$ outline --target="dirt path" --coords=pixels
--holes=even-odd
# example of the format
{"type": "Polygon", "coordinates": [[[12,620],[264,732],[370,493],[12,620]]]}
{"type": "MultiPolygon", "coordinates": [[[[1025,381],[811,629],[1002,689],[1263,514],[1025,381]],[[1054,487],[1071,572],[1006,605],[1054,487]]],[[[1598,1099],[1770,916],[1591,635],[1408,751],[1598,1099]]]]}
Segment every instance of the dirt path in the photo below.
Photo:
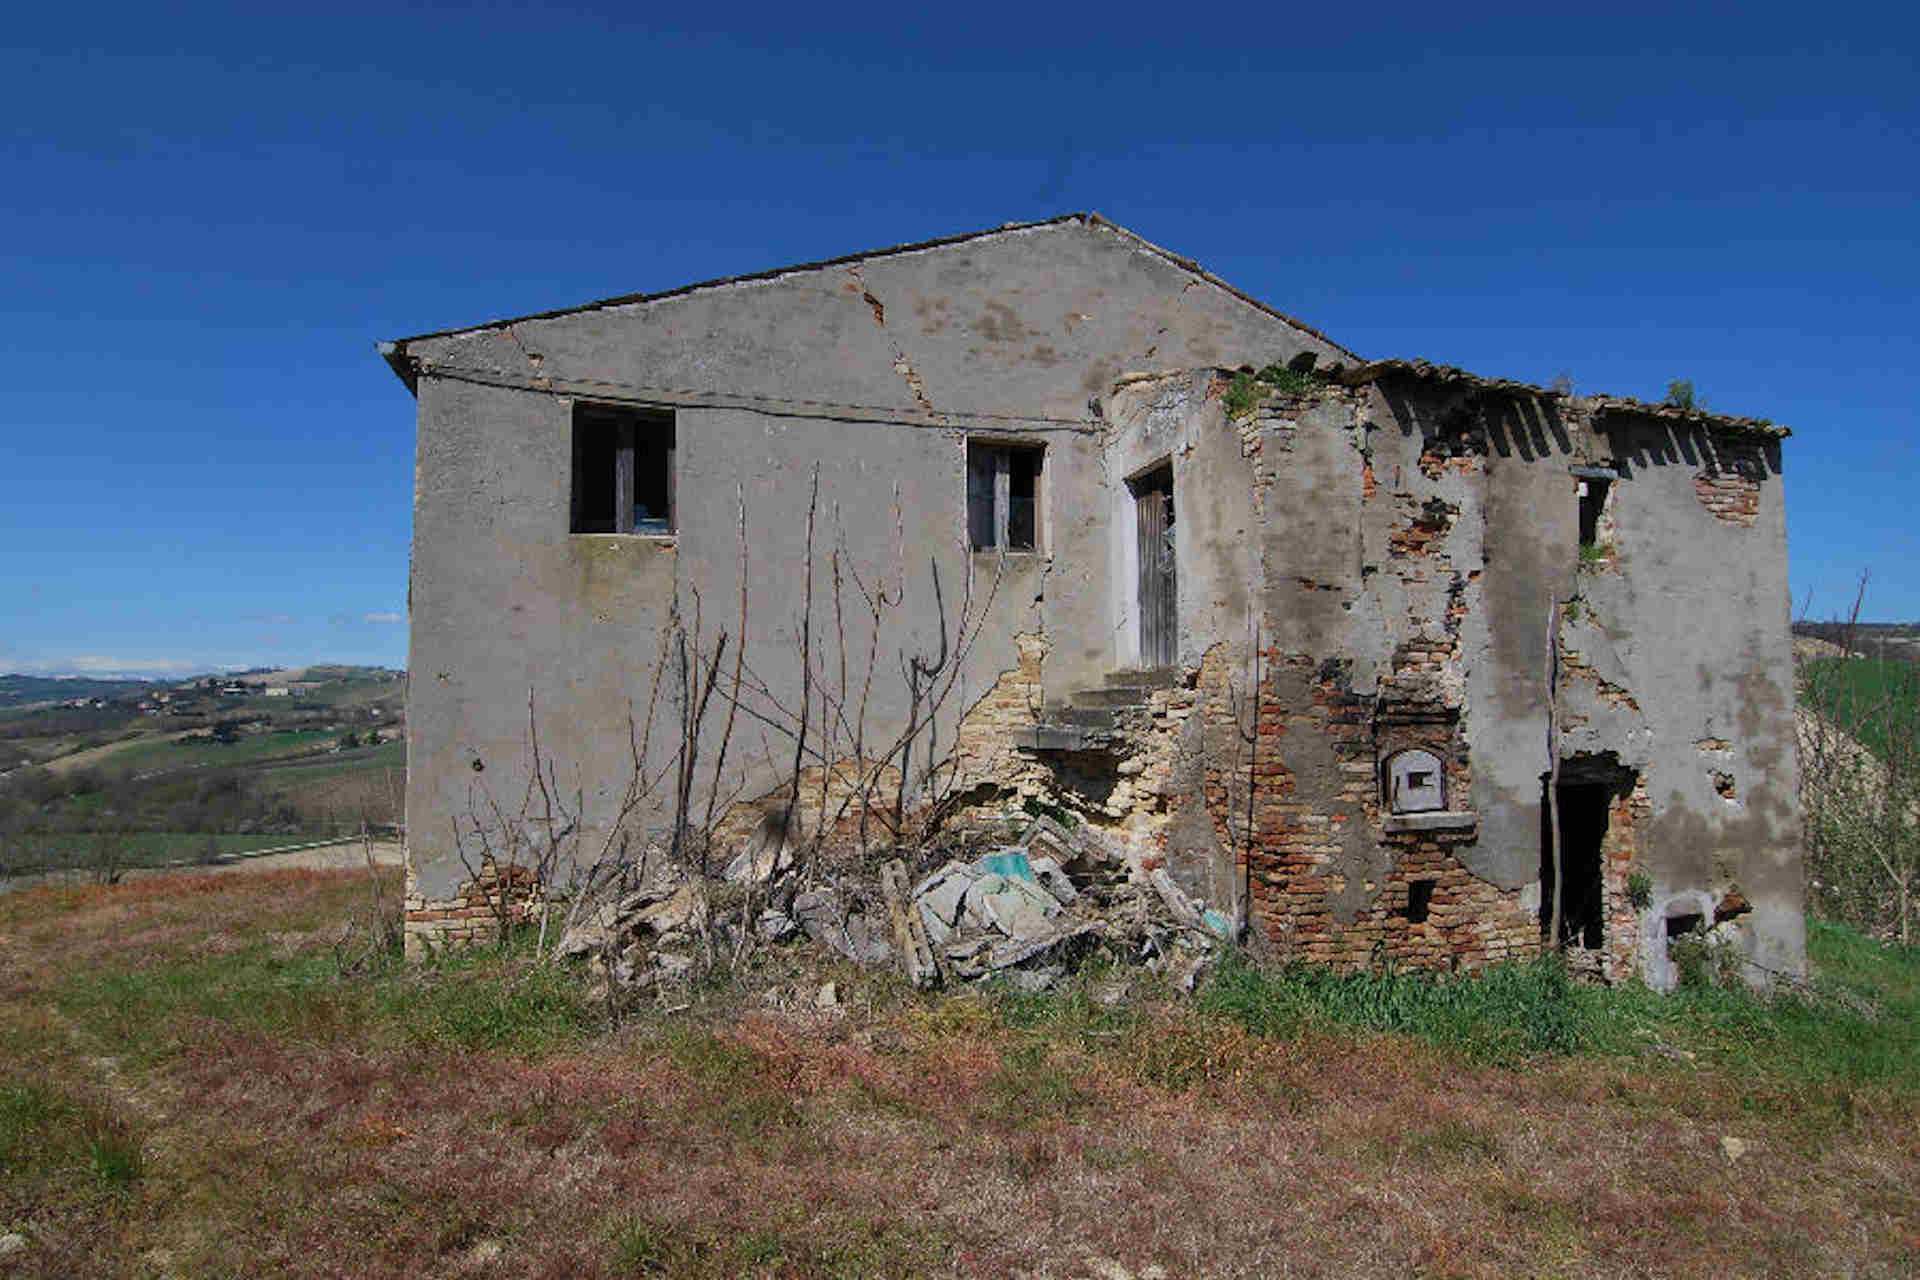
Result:
{"type": "Polygon", "coordinates": [[[95,764],[122,750],[151,743],[177,741],[196,732],[204,733],[205,729],[182,729],[109,743],[46,761],[44,768],[58,775],[95,764]]]}

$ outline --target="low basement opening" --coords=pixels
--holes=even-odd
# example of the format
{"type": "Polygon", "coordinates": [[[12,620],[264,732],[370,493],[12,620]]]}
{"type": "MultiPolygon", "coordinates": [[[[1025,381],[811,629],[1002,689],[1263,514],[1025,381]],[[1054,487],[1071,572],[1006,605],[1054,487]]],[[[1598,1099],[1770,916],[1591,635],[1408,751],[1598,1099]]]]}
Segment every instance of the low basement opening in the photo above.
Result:
{"type": "Polygon", "coordinates": [[[1436,882],[1432,879],[1421,879],[1409,882],[1406,912],[1406,919],[1413,924],[1425,923],[1429,917],[1431,901],[1436,882]]]}
{"type": "Polygon", "coordinates": [[[1698,932],[1704,932],[1704,915],[1699,913],[1668,916],[1665,921],[1665,932],[1668,940],[1698,932]]]}

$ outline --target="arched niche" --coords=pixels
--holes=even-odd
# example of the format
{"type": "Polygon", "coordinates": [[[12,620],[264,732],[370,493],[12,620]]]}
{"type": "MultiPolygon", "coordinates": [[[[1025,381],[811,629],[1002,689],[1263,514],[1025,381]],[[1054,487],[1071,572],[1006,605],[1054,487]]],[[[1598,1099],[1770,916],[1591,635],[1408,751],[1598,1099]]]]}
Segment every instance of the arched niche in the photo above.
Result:
{"type": "Polygon", "coordinates": [[[1445,809],[1445,763],[1439,755],[1423,748],[1414,747],[1401,750],[1388,757],[1382,773],[1387,807],[1390,813],[1404,814],[1440,811],[1445,809]]]}

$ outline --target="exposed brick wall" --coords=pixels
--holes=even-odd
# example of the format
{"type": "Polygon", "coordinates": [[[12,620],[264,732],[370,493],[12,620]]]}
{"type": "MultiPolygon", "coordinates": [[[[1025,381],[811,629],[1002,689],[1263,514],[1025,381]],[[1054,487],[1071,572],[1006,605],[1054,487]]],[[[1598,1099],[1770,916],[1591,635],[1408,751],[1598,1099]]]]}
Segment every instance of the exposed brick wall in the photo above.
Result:
{"type": "Polygon", "coordinates": [[[421,958],[431,946],[491,940],[497,937],[503,901],[510,924],[528,920],[539,894],[538,881],[530,867],[509,865],[503,874],[490,860],[482,864],[480,876],[461,886],[451,898],[430,900],[415,892],[410,882],[405,900],[404,953],[409,960],[421,958]]]}
{"type": "Polygon", "coordinates": [[[1474,839],[1471,832],[1387,836],[1386,841],[1395,847],[1396,859],[1374,903],[1334,939],[1310,943],[1302,950],[1304,959],[1329,962],[1344,970],[1377,966],[1384,960],[1403,968],[1476,970],[1506,960],[1533,958],[1539,954],[1542,941],[1535,913],[1522,907],[1519,893],[1505,892],[1469,872],[1454,856],[1453,847],[1474,839]],[[1417,924],[1408,917],[1409,887],[1421,879],[1433,882],[1426,921],[1417,924]]]}
{"type": "Polygon", "coordinates": [[[1593,685],[1602,701],[1617,709],[1637,712],[1641,709],[1629,690],[1604,678],[1574,650],[1563,647],[1560,652],[1561,667],[1566,679],[1583,681],[1593,685]]]}
{"type": "Polygon", "coordinates": [[[1717,518],[1749,528],[1758,516],[1760,485],[1757,480],[1729,471],[1709,471],[1698,472],[1693,481],[1696,497],[1717,518]]]}
{"type": "Polygon", "coordinates": [[[1610,808],[1608,833],[1602,847],[1602,884],[1605,916],[1601,978],[1617,982],[1639,971],[1640,915],[1629,898],[1628,881],[1640,857],[1640,833],[1645,830],[1652,810],[1644,777],[1639,777],[1628,794],[1616,798],[1610,808]]]}

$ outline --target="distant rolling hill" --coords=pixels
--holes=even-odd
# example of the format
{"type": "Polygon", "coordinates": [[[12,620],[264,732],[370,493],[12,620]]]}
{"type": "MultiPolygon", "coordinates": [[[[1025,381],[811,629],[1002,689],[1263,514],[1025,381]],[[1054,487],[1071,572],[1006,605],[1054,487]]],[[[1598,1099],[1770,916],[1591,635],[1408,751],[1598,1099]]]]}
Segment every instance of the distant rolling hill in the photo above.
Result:
{"type": "Polygon", "coordinates": [[[82,698],[140,696],[156,688],[156,681],[117,679],[98,679],[86,677],[45,677],[17,674],[0,675],[0,708],[10,708],[54,701],[69,701],[82,698]]]}

